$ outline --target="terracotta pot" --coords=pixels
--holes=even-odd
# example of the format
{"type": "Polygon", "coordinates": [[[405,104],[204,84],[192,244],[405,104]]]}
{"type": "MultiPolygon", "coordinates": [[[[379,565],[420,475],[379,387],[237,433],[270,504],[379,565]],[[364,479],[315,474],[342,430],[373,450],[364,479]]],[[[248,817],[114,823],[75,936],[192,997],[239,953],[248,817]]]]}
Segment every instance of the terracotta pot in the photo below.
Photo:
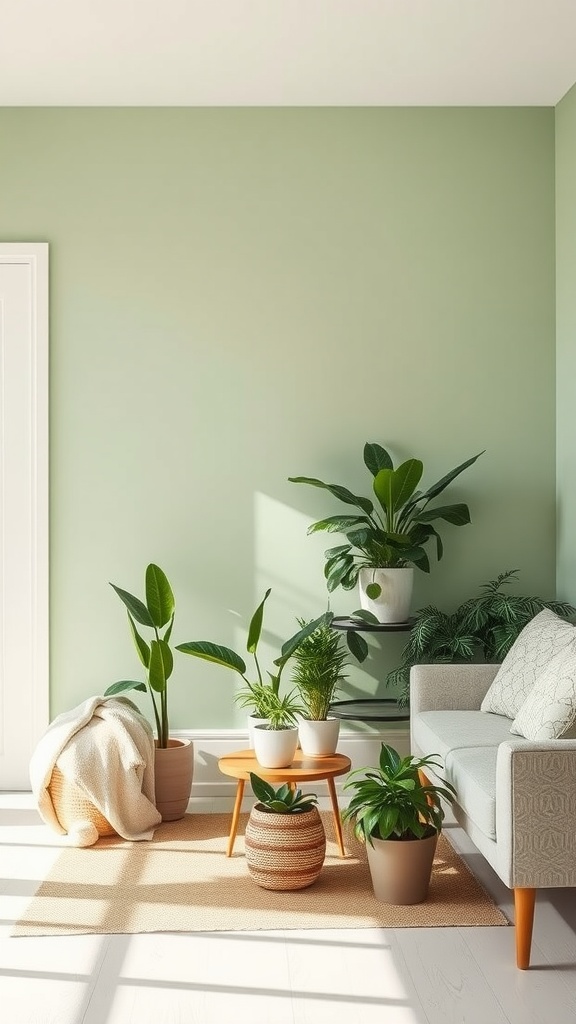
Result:
{"type": "Polygon", "coordinates": [[[385,903],[400,905],[409,905],[422,902],[427,898],[438,833],[422,839],[406,840],[384,840],[372,838],[373,846],[366,842],[366,849],[375,897],[385,903]]]}
{"type": "Polygon", "coordinates": [[[296,752],[298,741],[298,727],[277,730],[273,730],[264,725],[257,725],[254,729],[254,748],[256,759],[263,768],[279,768],[288,767],[292,762],[296,752]]]}
{"type": "Polygon", "coordinates": [[[192,785],[194,761],[194,748],[191,740],[169,739],[167,748],[158,748],[156,740],[155,761],[155,804],[164,821],[178,820],[183,817],[187,810],[192,785]]]}
{"type": "Polygon", "coordinates": [[[404,567],[400,568],[361,568],[358,579],[359,587],[359,599],[361,608],[374,614],[380,623],[394,623],[407,621],[409,617],[412,595],[414,571],[413,567],[404,567]],[[380,584],[381,592],[378,598],[371,599],[366,594],[366,587],[371,583],[380,584]]]}
{"type": "Polygon", "coordinates": [[[245,850],[249,873],[255,882],[262,888],[281,891],[297,890],[310,886],[317,879],[325,859],[326,839],[322,821],[316,807],[303,813],[289,814],[268,813],[258,803],[252,808],[245,832],[245,850]]]}
{"type": "Polygon", "coordinates": [[[311,757],[320,757],[333,755],[336,751],[338,742],[340,727],[340,719],[334,718],[329,718],[325,720],[316,720],[301,718],[298,725],[300,745],[304,754],[311,757]]]}

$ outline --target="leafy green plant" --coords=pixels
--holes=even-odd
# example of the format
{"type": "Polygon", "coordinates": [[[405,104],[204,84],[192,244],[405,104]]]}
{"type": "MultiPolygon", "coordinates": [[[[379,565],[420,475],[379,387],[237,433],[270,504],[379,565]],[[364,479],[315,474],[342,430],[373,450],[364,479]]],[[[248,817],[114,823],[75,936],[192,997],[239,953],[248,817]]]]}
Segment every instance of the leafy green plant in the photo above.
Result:
{"type": "Polygon", "coordinates": [[[250,779],[253,791],[262,809],[270,813],[291,814],[304,813],[311,810],[317,805],[318,799],[316,794],[308,794],[304,795],[300,789],[293,789],[286,783],[276,789],[255,774],[250,772],[250,779]]]}
{"type": "Polygon", "coordinates": [[[148,691],[151,697],[158,739],[158,746],[164,748],[168,746],[169,732],[167,684],[173,670],[173,656],[169,643],[174,620],[175,600],[169,581],[160,567],[151,562],[147,567],[145,575],[145,603],[138,598],[114,584],[110,584],[126,607],[131,633],[138,656],[146,672],[146,682],[130,680],[118,681],[106,689],[105,696],[115,695],[131,690],[148,691]],[[153,630],[153,638],[147,642],[137,630],[136,623],[153,630]],[[163,635],[159,632],[166,627],[163,635]]]}
{"type": "MultiPolygon", "coordinates": [[[[364,447],[364,464],[373,476],[372,487],[377,503],[377,508],[372,499],[356,495],[341,485],[325,483],[319,479],[306,477],[290,477],[290,482],[303,483],[327,490],[344,504],[355,506],[359,511],[351,515],[335,515],[315,522],[308,529],[309,534],[321,531],[343,533],[348,542],[326,550],[324,572],[329,593],[341,586],[348,591],[355,586],[361,568],[403,567],[411,563],[427,573],[431,569],[425,545],[434,537],[438,561],[442,557],[443,547],[441,537],[431,523],[439,518],[459,527],[470,522],[469,507],[463,503],[433,507],[429,504],[460,474],[477,460],[483,452],[467,460],[424,491],[417,490],[423,473],[423,461],[411,458],[395,468],[390,453],[378,444],[367,442],[364,447]]],[[[379,598],[381,591],[380,585],[373,581],[367,588],[367,595],[372,599],[379,598]]]]}
{"type": "MultiPolygon", "coordinates": [[[[342,638],[327,622],[323,622],[304,639],[294,654],[292,679],[300,695],[306,717],[313,720],[324,720],[328,717],[330,706],[339,685],[347,677],[342,673],[347,660],[347,652],[342,644],[342,638]]],[[[306,620],[298,619],[301,629],[307,625],[306,620]]]]}
{"type": "Polygon", "coordinates": [[[266,703],[266,716],[260,716],[267,719],[267,728],[275,731],[295,727],[297,723],[297,716],[304,711],[303,705],[298,698],[297,691],[294,689],[282,696],[274,691],[272,687],[268,687],[269,692],[266,703]]]}
{"type": "Polygon", "coordinates": [[[408,642],[403,651],[401,665],[388,674],[387,684],[398,688],[400,692],[399,703],[406,704],[409,698],[409,676],[411,667],[416,664],[440,662],[499,662],[503,660],[524,627],[535,615],[546,608],[567,619],[576,614],[576,608],[566,602],[506,593],[504,589],[517,581],[518,568],[501,573],[495,580],[480,585],[480,594],[464,601],[451,615],[431,605],[416,611],[408,642]]]}
{"type": "MultiPolygon", "coordinates": [[[[280,715],[278,709],[283,699],[279,697],[281,676],[286,664],[298,648],[302,641],[322,623],[331,621],[333,613],[327,612],[308,623],[283,644],[280,655],[273,663],[276,668],[275,672],[267,671],[269,681],[265,680],[258,657],[258,646],[261,635],[265,603],[271,592],[270,587],[253,615],[249,626],[246,649],[253,659],[256,678],[250,680],[247,675],[248,670],[244,659],[230,648],[207,641],[192,641],[177,645],[176,649],[181,652],[213,663],[237,672],[244,680],[245,686],[234,697],[242,707],[253,707],[253,713],[262,718],[270,718],[272,714],[280,715]]],[[[285,705],[284,711],[291,709],[289,700],[285,705]]]]}
{"type": "Polygon", "coordinates": [[[441,797],[450,802],[456,797],[454,787],[446,781],[440,787],[423,780],[420,773],[428,767],[441,768],[436,759],[437,755],[420,758],[412,756],[401,758],[398,751],[382,742],[378,767],[368,767],[351,772],[343,788],[355,790],[349,804],[342,812],[342,820],[351,822],[356,838],[373,846],[373,838],[399,840],[412,840],[426,837],[440,830],[445,815],[441,802],[441,797]]]}

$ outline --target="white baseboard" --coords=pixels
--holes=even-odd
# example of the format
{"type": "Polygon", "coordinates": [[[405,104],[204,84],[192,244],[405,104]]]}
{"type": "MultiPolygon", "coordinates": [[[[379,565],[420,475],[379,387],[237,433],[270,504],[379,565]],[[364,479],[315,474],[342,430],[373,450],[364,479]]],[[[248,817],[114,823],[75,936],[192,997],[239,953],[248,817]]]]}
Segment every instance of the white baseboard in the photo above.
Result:
{"type": "MultiPolygon", "coordinates": [[[[248,731],[235,729],[225,730],[186,730],[171,731],[174,738],[190,738],[194,744],[194,777],[192,795],[196,797],[232,797],[236,789],[236,781],[219,773],[218,759],[225,754],[248,747],[248,731]]],[[[339,752],[350,757],[353,769],[377,764],[382,742],[390,743],[403,757],[409,753],[409,736],[408,723],[403,723],[401,728],[398,724],[391,728],[384,727],[369,733],[341,730],[338,748],[339,752]]],[[[345,776],[334,781],[340,788],[346,780],[345,776]]]]}

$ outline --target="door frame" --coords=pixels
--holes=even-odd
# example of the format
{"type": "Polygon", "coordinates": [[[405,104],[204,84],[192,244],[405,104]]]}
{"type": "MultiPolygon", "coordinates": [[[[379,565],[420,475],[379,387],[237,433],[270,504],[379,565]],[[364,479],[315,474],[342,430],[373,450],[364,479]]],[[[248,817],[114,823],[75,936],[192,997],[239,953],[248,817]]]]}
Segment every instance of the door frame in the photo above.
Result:
{"type": "MultiPolygon", "coordinates": [[[[27,483],[29,515],[22,515],[21,524],[22,534],[18,539],[29,558],[31,585],[25,597],[25,634],[29,637],[31,655],[30,667],[17,682],[17,686],[27,688],[23,704],[29,708],[29,721],[22,724],[22,740],[33,748],[49,723],[49,372],[48,349],[49,325],[49,243],[0,243],[0,264],[26,264],[30,273],[30,304],[27,310],[30,348],[29,355],[30,372],[24,384],[30,426],[28,451],[23,453],[29,467],[27,483]]],[[[5,422],[0,413],[0,525],[5,522],[4,505],[10,475],[5,458],[5,422]]],[[[8,779],[8,788],[0,783],[0,788],[29,789],[29,779],[8,779]]],[[[0,636],[4,635],[4,611],[7,595],[2,592],[0,606],[0,636]]],[[[5,339],[0,329],[0,358],[3,358],[5,339]]],[[[18,723],[7,723],[3,714],[4,728],[18,729],[18,723]]],[[[0,544],[7,545],[11,540],[0,535],[0,544]]],[[[0,373],[0,391],[4,385],[4,375],[0,373]]],[[[0,587],[4,588],[4,578],[0,570],[0,587]]],[[[4,747],[4,737],[0,735],[0,747],[4,747]]]]}

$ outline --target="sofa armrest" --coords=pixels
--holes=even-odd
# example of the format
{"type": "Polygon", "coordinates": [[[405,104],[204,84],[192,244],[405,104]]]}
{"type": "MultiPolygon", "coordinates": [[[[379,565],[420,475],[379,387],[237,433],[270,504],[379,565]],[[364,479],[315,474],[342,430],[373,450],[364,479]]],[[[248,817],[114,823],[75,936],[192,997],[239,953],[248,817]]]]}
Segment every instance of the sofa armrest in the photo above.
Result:
{"type": "Polygon", "coordinates": [[[501,877],[509,886],[541,887],[576,886],[576,739],[562,739],[536,743],[520,738],[503,741],[498,749],[496,783],[496,830],[501,877]]]}
{"type": "Polygon", "coordinates": [[[410,673],[410,706],[411,714],[433,710],[479,710],[483,699],[491,684],[499,668],[499,664],[462,664],[444,663],[442,664],[426,664],[413,666],[410,673]]]}

